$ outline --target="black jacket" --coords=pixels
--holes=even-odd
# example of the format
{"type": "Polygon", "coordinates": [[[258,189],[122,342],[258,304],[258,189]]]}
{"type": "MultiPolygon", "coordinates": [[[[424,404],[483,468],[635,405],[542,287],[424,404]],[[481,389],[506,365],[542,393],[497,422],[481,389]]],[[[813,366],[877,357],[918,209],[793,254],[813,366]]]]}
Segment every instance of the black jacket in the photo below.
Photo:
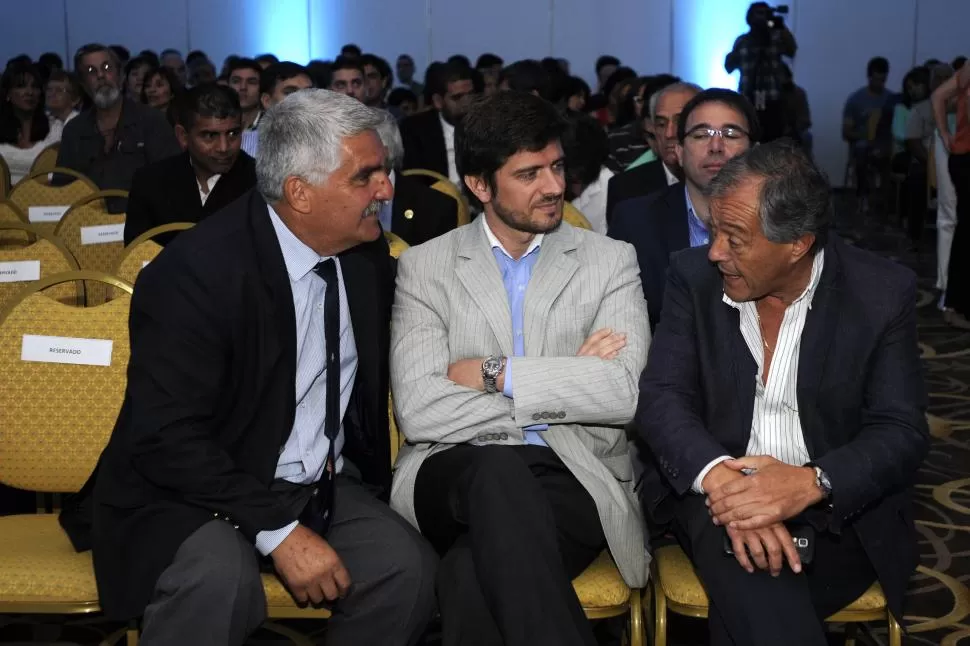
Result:
{"type": "Polygon", "coordinates": [[[412,247],[457,228],[458,204],[452,197],[428,187],[421,179],[396,175],[392,212],[391,232],[399,236],[412,247]]]}
{"type": "Polygon", "coordinates": [[[400,129],[405,150],[403,165],[404,170],[419,168],[434,171],[446,177],[449,175],[447,153],[443,130],[440,121],[439,113],[435,110],[428,110],[405,118],[400,124],[400,129]]]}
{"type": "Polygon", "coordinates": [[[614,175],[608,182],[607,195],[607,224],[611,223],[615,207],[623,201],[639,197],[647,196],[668,186],[666,174],[661,160],[656,160],[614,175]]]}

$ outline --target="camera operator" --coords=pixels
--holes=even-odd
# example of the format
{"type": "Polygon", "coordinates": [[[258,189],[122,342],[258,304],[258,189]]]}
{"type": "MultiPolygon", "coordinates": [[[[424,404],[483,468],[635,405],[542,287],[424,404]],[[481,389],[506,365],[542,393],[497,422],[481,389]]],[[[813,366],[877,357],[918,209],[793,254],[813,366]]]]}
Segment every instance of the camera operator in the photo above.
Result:
{"type": "Polygon", "coordinates": [[[782,56],[794,57],[797,47],[794,37],[784,24],[781,13],[787,13],[787,6],[781,6],[774,10],[765,2],[755,2],[748,9],[746,21],[750,28],[749,32],[739,36],[725,60],[725,69],[730,73],[740,68],[739,93],[744,95],[755,105],[762,131],[762,141],[769,141],[783,136],[786,130],[786,113],[782,99],[782,87],[784,80],[782,56]]]}

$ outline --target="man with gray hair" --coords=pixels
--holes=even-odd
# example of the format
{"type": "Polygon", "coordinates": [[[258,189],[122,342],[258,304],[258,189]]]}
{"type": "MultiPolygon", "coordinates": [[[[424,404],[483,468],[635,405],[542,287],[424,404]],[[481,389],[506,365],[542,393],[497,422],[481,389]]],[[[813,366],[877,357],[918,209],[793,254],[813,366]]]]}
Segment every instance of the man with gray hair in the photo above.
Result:
{"type": "Polygon", "coordinates": [[[394,233],[411,246],[415,246],[455,229],[458,223],[458,200],[426,185],[425,178],[400,175],[404,156],[404,145],[396,119],[390,113],[384,112],[384,117],[377,131],[387,152],[388,175],[394,190],[394,199],[383,204],[379,216],[383,231],[394,233]]]}
{"type": "Polygon", "coordinates": [[[910,486],[928,447],[925,390],[917,345],[915,274],[902,266],[846,244],[831,232],[830,187],[822,174],[793,142],[782,140],[758,146],[726,163],[707,188],[711,217],[711,246],[676,253],[670,262],[663,312],[641,382],[636,424],[652,455],[642,486],[648,514],[657,525],[669,524],[695,566],[709,596],[711,645],[826,645],[823,620],[855,600],[878,579],[894,617],[902,617],[905,586],[917,563],[910,486]]]}
{"type": "Polygon", "coordinates": [[[256,169],[258,188],[178,237],[140,274],[130,314],[131,354],[125,400],[110,441],[101,458],[94,487],[94,563],[103,611],[115,620],[143,617],[142,645],[241,644],[266,616],[266,600],[259,570],[275,571],[297,603],[331,608],[324,644],[415,644],[433,613],[436,556],[420,535],[384,504],[389,486],[388,371],[390,309],[393,293],[392,262],[376,216],[382,203],[392,198],[383,147],[376,133],[382,115],[350,98],[324,90],[303,90],[264,113],[256,169]]]}

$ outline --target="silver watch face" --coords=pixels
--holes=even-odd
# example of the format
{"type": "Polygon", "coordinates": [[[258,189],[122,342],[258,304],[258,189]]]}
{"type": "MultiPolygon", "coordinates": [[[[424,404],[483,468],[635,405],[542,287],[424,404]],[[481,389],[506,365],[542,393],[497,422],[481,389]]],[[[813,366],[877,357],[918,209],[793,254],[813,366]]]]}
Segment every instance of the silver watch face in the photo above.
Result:
{"type": "Polygon", "coordinates": [[[487,357],[483,363],[483,373],[490,378],[496,378],[502,369],[502,362],[500,358],[496,357],[487,357]]]}

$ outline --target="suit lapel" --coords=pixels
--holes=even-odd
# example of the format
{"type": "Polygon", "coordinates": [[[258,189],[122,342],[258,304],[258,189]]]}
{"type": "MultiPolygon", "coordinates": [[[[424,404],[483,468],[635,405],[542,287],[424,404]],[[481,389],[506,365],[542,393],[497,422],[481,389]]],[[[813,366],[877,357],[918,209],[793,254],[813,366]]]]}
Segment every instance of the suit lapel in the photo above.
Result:
{"type": "Polygon", "coordinates": [[[686,198],[683,185],[677,184],[667,189],[666,202],[668,211],[665,217],[666,239],[667,250],[668,254],[688,248],[690,244],[690,239],[686,198]]]}
{"type": "Polygon", "coordinates": [[[481,312],[499,342],[502,352],[508,356],[514,355],[510,307],[500,271],[481,223],[476,221],[462,230],[463,235],[459,243],[458,254],[457,275],[459,280],[481,312]]]}
{"type": "Polygon", "coordinates": [[[580,266],[573,255],[578,245],[575,234],[571,225],[564,223],[559,228],[544,237],[539,253],[539,258],[533,270],[526,293],[524,308],[525,341],[527,354],[537,356],[542,354],[548,329],[549,311],[580,266]]]}

